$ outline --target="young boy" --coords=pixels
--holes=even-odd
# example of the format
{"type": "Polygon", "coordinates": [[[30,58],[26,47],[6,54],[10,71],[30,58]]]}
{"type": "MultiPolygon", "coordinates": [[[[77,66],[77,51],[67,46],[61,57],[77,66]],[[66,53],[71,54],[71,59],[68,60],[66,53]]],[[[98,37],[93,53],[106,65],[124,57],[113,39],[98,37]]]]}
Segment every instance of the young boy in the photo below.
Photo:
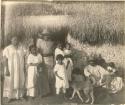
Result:
{"type": "Polygon", "coordinates": [[[63,62],[64,57],[60,54],[59,55],[58,54],[56,58],[57,62],[54,68],[54,72],[56,77],[56,81],[55,85],[56,89],[56,94],[58,95],[60,92],[62,88],[64,95],[66,93],[66,89],[69,88],[68,80],[67,77],[65,64],[63,62]]]}

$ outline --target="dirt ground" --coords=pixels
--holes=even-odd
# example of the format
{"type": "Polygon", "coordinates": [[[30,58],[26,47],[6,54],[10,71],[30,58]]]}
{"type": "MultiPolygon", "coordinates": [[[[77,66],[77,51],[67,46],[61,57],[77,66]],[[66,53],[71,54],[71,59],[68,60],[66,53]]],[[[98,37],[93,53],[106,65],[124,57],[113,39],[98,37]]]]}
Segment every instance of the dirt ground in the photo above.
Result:
{"type": "MultiPolygon", "coordinates": [[[[3,105],[49,105],[49,104],[53,105],[57,104],[58,105],[62,104],[69,105],[73,104],[74,105],[79,104],[83,104],[85,103],[81,103],[81,102],[76,95],[75,98],[73,100],[69,100],[69,96],[71,95],[72,91],[67,95],[67,99],[64,99],[62,94],[58,95],[59,96],[55,95],[50,95],[45,97],[32,99],[28,100],[22,99],[24,100],[14,100],[10,103],[7,103],[7,98],[4,98],[3,101],[3,105]]],[[[96,88],[95,90],[94,88],[95,104],[124,104],[125,102],[125,89],[122,90],[116,94],[109,94],[107,91],[107,90],[100,88],[96,88]]],[[[85,101],[85,97],[82,93],[81,91],[81,93],[83,98],[85,101]]]]}

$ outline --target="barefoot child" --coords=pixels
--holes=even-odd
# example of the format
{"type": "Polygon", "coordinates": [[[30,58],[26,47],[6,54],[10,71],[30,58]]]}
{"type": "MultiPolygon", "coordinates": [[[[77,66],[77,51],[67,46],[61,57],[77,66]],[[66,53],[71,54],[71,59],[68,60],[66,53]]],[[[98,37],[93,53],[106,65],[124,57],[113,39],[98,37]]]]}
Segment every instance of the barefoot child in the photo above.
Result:
{"type": "Polygon", "coordinates": [[[37,54],[37,50],[36,46],[32,45],[29,47],[30,53],[27,60],[28,67],[27,74],[27,96],[31,96],[29,97],[33,98],[37,95],[36,92],[37,94],[36,90],[37,76],[38,74],[37,67],[41,62],[42,64],[42,57],[38,52],[37,54]]]}
{"type": "Polygon", "coordinates": [[[56,77],[56,81],[55,85],[56,89],[56,94],[58,95],[60,92],[62,88],[64,95],[66,93],[66,89],[69,88],[68,80],[67,77],[65,64],[63,62],[64,57],[60,54],[59,55],[58,54],[56,58],[57,62],[54,68],[54,72],[56,77]]]}

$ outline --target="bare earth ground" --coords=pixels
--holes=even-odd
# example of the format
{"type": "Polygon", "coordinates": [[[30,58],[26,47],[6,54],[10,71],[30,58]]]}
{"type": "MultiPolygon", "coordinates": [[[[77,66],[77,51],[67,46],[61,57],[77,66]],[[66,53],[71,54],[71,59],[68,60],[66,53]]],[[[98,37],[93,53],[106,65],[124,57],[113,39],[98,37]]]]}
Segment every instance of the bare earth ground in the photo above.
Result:
{"type": "MultiPolygon", "coordinates": [[[[48,104],[53,105],[58,104],[56,105],[63,104],[67,105],[72,104],[83,104],[85,103],[80,103],[82,102],[78,99],[77,95],[73,100],[69,100],[69,96],[67,99],[64,99],[62,94],[58,95],[58,96],[56,95],[52,95],[41,98],[38,98],[30,100],[23,100],[25,99],[21,100],[15,100],[10,103],[5,102],[7,101],[7,98],[4,98],[3,101],[4,104],[2,105],[46,105],[48,104]]],[[[125,89],[124,89],[118,93],[116,94],[108,94],[106,90],[99,89],[95,89],[94,95],[95,97],[95,104],[124,104],[125,102],[125,89]]],[[[85,97],[81,92],[83,99],[85,99],[85,97]]]]}

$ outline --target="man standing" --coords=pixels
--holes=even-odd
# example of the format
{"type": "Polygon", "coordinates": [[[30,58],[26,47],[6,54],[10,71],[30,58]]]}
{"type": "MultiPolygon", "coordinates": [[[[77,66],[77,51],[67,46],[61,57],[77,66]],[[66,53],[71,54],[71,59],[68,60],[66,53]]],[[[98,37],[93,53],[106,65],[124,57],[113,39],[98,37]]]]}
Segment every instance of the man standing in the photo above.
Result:
{"type": "Polygon", "coordinates": [[[43,59],[45,67],[44,69],[47,71],[48,75],[49,85],[51,93],[55,92],[54,91],[54,74],[53,70],[54,64],[54,43],[51,39],[50,34],[47,30],[46,28],[44,31],[43,29],[43,32],[39,34],[39,38],[38,38],[36,43],[37,47],[42,55],[43,57],[43,59]]]}

